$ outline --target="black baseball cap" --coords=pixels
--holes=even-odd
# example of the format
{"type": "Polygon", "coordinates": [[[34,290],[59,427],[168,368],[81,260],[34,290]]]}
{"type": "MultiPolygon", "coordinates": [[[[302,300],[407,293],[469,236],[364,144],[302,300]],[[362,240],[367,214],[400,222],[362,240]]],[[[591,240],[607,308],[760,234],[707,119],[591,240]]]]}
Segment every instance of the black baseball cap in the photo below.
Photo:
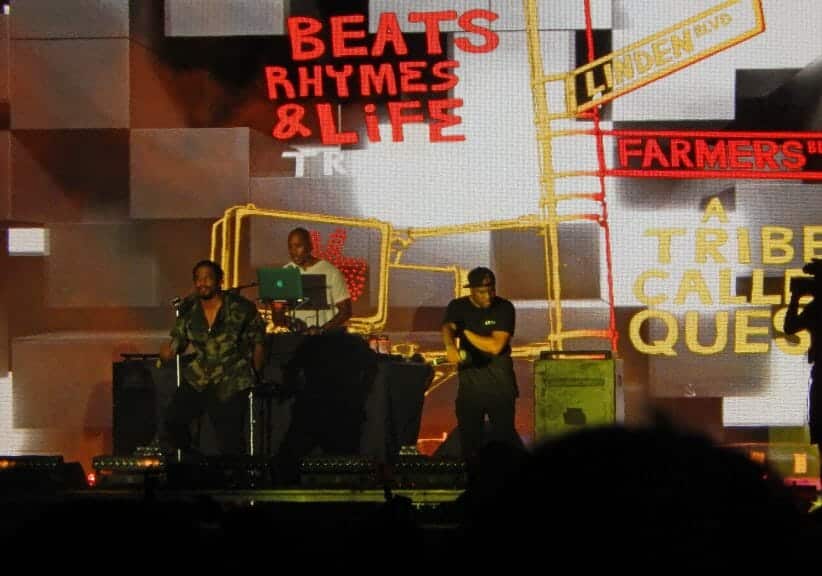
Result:
{"type": "Polygon", "coordinates": [[[467,288],[489,286],[495,286],[495,276],[492,270],[486,267],[477,267],[468,272],[468,283],[462,287],[467,288]]]}

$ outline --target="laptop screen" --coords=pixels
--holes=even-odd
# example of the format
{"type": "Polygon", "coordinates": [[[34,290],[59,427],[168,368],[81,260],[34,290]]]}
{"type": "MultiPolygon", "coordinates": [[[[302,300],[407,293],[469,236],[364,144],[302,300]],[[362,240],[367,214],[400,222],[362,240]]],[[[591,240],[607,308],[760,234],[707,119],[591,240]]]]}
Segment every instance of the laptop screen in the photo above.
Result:
{"type": "Polygon", "coordinates": [[[266,300],[295,301],[303,298],[303,292],[301,276],[299,270],[293,267],[283,268],[261,268],[257,270],[259,299],[266,300]]]}
{"type": "Polygon", "coordinates": [[[321,274],[306,274],[302,276],[302,294],[306,301],[299,307],[303,310],[325,310],[329,308],[325,275],[321,274]]]}

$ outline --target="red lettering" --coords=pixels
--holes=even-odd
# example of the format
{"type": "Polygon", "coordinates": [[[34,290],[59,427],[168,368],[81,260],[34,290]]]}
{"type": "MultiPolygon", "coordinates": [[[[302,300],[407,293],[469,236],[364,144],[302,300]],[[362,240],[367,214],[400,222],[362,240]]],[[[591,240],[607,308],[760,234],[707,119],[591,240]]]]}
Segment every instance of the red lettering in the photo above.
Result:
{"type": "Polygon", "coordinates": [[[432,73],[436,78],[444,80],[442,82],[437,84],[433,84],[429,87],[432,92],[441,91],[448,91],[457,85],[459,80],[458,76],[454,73],[448,70],[459,67],[459,62],[452,60],[450,60],[436,62],[432,68],[432,73]]]}
{"type": "Polygon", "coordinates": [[[322,23],[318,20],[314,18],[297,16],[288,18],[287,24],[290,41],[293,60],[298,61],[313,59],[322,56],[325,50],[325,46],[323,41],[313,36],[322,29],[322,23]]]}
{"type": "Polygon", "coordinates": [[[301,66],[298,70],[298,77],[300,97],[304,98],[310,96],[314,96],[319,97],[323,96],[323,84],[322,67],[319,65],[315,65],[310,68],[313,75],[309,72],[309,66],[301,66]]]}
{"type": "Polygon", "coordinates": [[[498,14],[487,10],[477,9],[474,10],[469,10],[459,17],[458,22],[461,28],[468,33],[474,33],[484,37],[485,43],[478,45],[471,43],[469,39],[461,37],[454,40],[454,44],[463,51],[471,53],[484,53],[492,51],[499,45],[499,35],[486,26],[481,26],[474,24],[473,20],[478,19],[486,20],[490,23],[498,19],[498,14]]]}
{"type": "Polygon", "coordinates": [[[293,84],[287,78],[288,72],[285,68],[277,66],[265,66],[265,73],[267,85],[268,95],[270,100],[275,100],[279,98],[277,87],[281,85],[285,93],[286,98],[291,99],[296,98],[296,93],[293,84]]]}
{"type": "Polygon", "coordinates": [[[712,151],[710,147],[704,140],[698,139],[695,144],[695,162],[697,167],[702,168],[706,168],[723,169],[727,167],[727,152],[724,140],[718,140],[712,151]]]}
{"type": "Polygon", "coordinates": [[[374,43],[370,54],[375,57],[379,57],[383,55],[386,44],[392,44],[394,53],[399,56],[408,54],[408,48],[401,30],[396,14],[391,12],[386,12],[381,14],[374,43]]]}
{"type": "Polygon", "coordinates": [[[779,166],[775,158],[775,155],[778,150],[777,146],[774,142],[767,140],[756,140],[752,141],[754,161],[756,169],[766,169],[764,168],[778,170],[779,166]]]}
{"type": "Polygon", "coordinates": [[[404,141],[404,136],[403,125],[407,123],[420,123],[425,120],[422,114],[403,115],[403,111],[414,109],[419,110],[422,104],[418,101],[403,101],[401,102],[389,102],[388,107],[389,119],[392,129],[392,139],[395,143],[404,141]]]}
{"type": "Polygon", "coordinates": [[[691,144],[689,141],[681,139],[673,139],[670,141],[671,155],[671,165],[675,168],[679,168],[682,166],[689,168],[693,168],[693,163],[688,155],[691,150],[691,144]]]}
{"type": "Polygon", "coordinates": [[[748,158],[751,154],[749,150],[750,144],[750,140],[731,140],[728,142],[730,157],[729,167],[739,169],[752,168],[753,166],[752,160],[743,160],[744,158],[748,158]]]}
{"type": "Polygon", "coordinates": [[[340,97],[345,98],[349,96],[349,89],[347,80],[353,72],[353,66],[347,64],[343,66],[341,71],[337,71],[332,65],[327,65],[325,69],[328,76],[336,81],[337,89],[337,95],[340,97]]]}
{"type": "Polygon", "coordinates": [[[432,55],[439,55],[443,52],[440,40],[440,22],[444,21],[455,20],[459,14],[455,11],[438,11],[434,12],[410,12],[408,15],[408,21],[412,23],[423,22],[425,27],[426,45],[427,54],[432,55]]]}
{"type": "Polygon", "coordinates": [[[346,40],[353,39],[363,39],[367,36],[365,29],[351,30],[345,30],[345,24],[362,24],[365,20],[365,14],[350,14],[352,15],[334,16],[330,17],[330,23],[332,43],[332,52],[333,56],[338,58],[343,57],[364,56],[368,56],[368,49],[364,46],[356,46],[346,45],[346,40]]]}
{"type": "Polygon", "coordinates": [[[788,140],[783,144],[782,149],[784,156],[782,163],[785,168],[792,170],[798,170],[803,168],[807,162],[801,142],[794,140],[788,140]]]}
{"type": "Polygon", "coordinates": [[[643,157],[642,168],[650,168],[654,161],[658,162],[660,167],[669,168],[670,166],[668,160],[655,138],[649,138],[646,142],[643,157]]]}
{"type": "Polygon", "coordinates": [[[618,145],[618,151],[619,165],[622,167],[628,167],[631,157],[642,157],[642,152],[639,147],[642,143],[642,139],[638,138],[620,138],[618,145]]]}
{"type": "Polygon", "coordinates": [[[376,107],[372,102],[364,106],[366,133],[368,139],[372,142],[381,142],[381,136],[379,126],[379,119],[376,113],[376,107]]]}
{"type": "Polygon", "coordinates": [[[324,145],[331,145],[354,144],[358,142],[358,135],[355,131],[341,132],[337,132],[337,123],[334,116],[331,104],[325,103],[316,104],[317,117],[319,122],[321,140],[324,145]]]}
{"type": "Polygon", "coordinates": [[[272,131],[272,135],[279,140],[287,140],[292,138],[298,134],[303,137],[307,137],[311,135],[311,130],[301,123],[305,113],[305,109],[301,104],[290,103],[279,107],[277,110],[277,116],[278,120],[272,131]]]}
{"type": "Polygon", "coordinates": [[[462,120],[460,116],[446,112],[449,109],[462,107],[463,103],[463,99],[445,99],[443,100],[432,100],[428,102],[430,118],[434,121],[429,124],[429,138],[431,142],[461,141],[465,141],[465,134],[442,135],[442,130],[448,127],[460,124],[462,120]]]}
{"type": "Polygon", "coordinates": [[[372,94],[371,87],[373,86],[375,93],[382,95],[387,89],[387,94],[394,96],[398,94],[396,78],[393,67],[388,63],[383,63],[379,65],[379,72],[375,71],[374,66],[370,64],[363,64],[360,68],[360,93],[364,96],[369,96],[372,94]]]}
{"type": "Polygon", "coordinates": [[[409,93],[416,92],[427,92],[428,89],[426,83],[415,83],[413,82],[422,78],[422,73],[420,69],[424,69],[427,63],[423,61],[404,61],[399,63],[399,68],[401,76],[400,79],[401,91],[409,93]]]}

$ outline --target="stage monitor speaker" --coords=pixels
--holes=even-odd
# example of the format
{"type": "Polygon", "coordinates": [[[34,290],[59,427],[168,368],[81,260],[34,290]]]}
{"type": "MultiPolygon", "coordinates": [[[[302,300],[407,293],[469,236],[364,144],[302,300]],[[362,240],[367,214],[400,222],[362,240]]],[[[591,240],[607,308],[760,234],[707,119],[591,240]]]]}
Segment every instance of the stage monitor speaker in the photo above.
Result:
{"type": "Polygon", "coordinates": [[[51,491],[75,489],[82,489],[86,487],[85,474],[79,462],[64,462],[63,456],[25,455],[0,455],[0,493],[4,496],[10,496],[22,493],[35,493],[45,491],[51,491]]]}
{"type": "Polygon", "coordinates": [[[609,352],[593,352],[576,351],[572,352],[544,352],[534,364],[535,436],[537,441],[557,436],[588,427],[613,424],[615,420],[615,362],[609,352]]]}
{"type": "Polygon", "coordinates": [[[112,420],[113,436],[113,453],[119,455],[131,455],[138,447],[150,445],[157,438],[164,414],[173,397],[176,387],[176,368],[174,363],[157,365],[157,357],[147,356],[130,356],[119,362],[113,363],[113,388],[112,392],[113,408],[112,420]]]}
{"type": "MultiPolygon", "coordinates": [[[[113,455],[133,455],[138,448],[152,445],[158,440],[167,410],[177,389],[176,362],[158,363],[157,355],[147,354],[123,354],[124,359],[113,364],[113,388],[112,392],[113,408],[112,420],[113,448],[113,455]]],[[[213,454],[216,450],[216,440],[208,418],[204,417],[193,426],[195,449],[204,454],[213,454]]],[[[183,356],[183,363],[190,361],[190,357],[183,356]]]]}

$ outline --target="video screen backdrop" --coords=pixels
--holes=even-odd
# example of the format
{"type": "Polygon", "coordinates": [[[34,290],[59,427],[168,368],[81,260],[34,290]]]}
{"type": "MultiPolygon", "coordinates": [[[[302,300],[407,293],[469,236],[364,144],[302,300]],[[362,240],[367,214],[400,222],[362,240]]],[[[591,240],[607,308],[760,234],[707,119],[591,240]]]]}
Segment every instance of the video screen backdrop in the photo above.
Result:
{"type": "MultiPolygon", "coordinates": [[[[436,353],[442,312],[469,268],[485,264],[497,272],[499,294],[514,301],[517,311],[518,428],[527,440],[533,433],[533,355],[541,349],[613,350],[622,361],[626,421],[638,420],[652,404],[723,441],[734,427],[802,426],[806,417],[808,335],[787,338],[781,330],[791,277],[822,251],[821,165],[822,15],[814,0],[465,0],[451,1],[13,0],[0,18],[0,209],[4,225],[0,317],[0,369],[12,372],[0,389],[0,452],[62,452],[83,457],[111,449],[111,364],[122,352],[155,353],[174,319],[169,300],[190,290],[190,265],[212,254],[226,264],[231,286],[251,283],[257,267],[287,263],[286,233],[298,224],[313,231],[319,253],[344,269],[356,296],[354,324],[436,353]],[[228,209],[253,204],[236,237],[215,232],[236,225],[228,209]]],[[[452,378],[427,396],[421,436],[435,442],[454,427],[452,378]]]]}

